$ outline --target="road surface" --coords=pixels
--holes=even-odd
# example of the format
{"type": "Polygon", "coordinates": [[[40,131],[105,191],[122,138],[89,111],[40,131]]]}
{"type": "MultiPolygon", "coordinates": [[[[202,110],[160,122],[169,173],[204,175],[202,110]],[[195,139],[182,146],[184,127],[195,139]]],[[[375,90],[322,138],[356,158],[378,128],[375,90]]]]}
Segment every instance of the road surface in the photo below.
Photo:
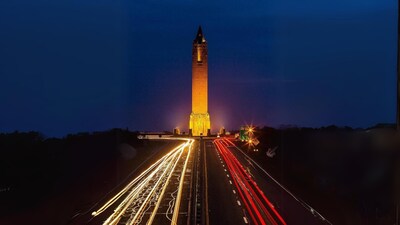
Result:
{"type": "Polygon", "coordinates": [[[183,143],[170,150],[159,159],[155,159],[153,164],[143,170],[141,174],[132,180],[114,194],[91,209],[88,224],[116,225],[121,224],[137,224],[206,225],[231,225],[240,224],[271,225],[302,224],[309,225],[330,223],[304,202],[296,197],[277,182],[259,165],[234,144],[231,140],[223,138],[213,139],[172,138],[183,143]]]}

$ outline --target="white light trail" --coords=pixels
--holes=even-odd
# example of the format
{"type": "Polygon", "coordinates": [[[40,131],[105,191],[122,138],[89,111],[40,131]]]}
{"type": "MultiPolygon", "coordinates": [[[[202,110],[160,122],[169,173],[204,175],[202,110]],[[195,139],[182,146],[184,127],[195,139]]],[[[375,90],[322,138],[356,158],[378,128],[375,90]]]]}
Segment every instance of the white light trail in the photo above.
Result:
{"type": "Polygon", "coordinates": [[[112,214],[104,221],[103,225],[114,225],[119,223],[130,224],[139,224],[148,210],[154,206],[154,208],[146,224],[152,224],[156,215],[173,173],[175,170],[178,163],[184,160],[184,164],[177,190],[178,194],[177,195],[171,224],[176,224],[182,193],[184,178],[193,143],[194,143],[194,139],[174,138],[166,138],[164,139],[178,140],[182,140],[186,143],[181,144],[172,150],[144,171],[121,190],[102,206],[91,214],[95,217],[104,212],[113,205],[120,199],[123,198],[112,214]],[[188,149],[186,156],[182,156],[186,149],[188,149]]]}
{"type": "Polygon", "coordinates": [[[191,152],[193,140],[192,141],[189,147],[189,151],[186,158],[184,166],[182,170],[181,178],[180,180],[178,192],[175,205],[173,216],[171,223],[171,225],[176,225],[177,223],[178,216],[181,199],[183,186],[184,181],[184,177],[186,170],[188,162],[189,157],[191,152]]]}

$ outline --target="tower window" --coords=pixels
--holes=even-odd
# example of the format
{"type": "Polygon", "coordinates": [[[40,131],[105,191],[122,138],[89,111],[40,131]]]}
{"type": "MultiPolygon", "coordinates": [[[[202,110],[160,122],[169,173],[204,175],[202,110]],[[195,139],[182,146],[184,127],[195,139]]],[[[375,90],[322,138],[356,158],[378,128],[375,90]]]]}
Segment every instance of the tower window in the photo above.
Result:
{"type": "Polygon", "coordinates": [[[197,61],[199,62],[203,61],[201,59],[201,50],[198,46],[197,49],[197,61]]]}

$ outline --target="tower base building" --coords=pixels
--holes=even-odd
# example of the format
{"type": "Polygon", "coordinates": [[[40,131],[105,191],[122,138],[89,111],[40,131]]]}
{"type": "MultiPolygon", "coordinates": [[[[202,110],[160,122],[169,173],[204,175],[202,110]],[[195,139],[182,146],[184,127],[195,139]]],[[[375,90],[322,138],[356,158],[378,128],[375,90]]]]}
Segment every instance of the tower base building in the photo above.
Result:
{"type": "Polygon", "coordinates": [[[210,129],[211,125],[210,121],[210,117],[209,113],[203,113],[205,114],[199,113],[194,113],[192,112],[190,116],[190,119],[189,126],[192,132],[191,135],[194,136],[209,136],[210,134],[210,129]]]}

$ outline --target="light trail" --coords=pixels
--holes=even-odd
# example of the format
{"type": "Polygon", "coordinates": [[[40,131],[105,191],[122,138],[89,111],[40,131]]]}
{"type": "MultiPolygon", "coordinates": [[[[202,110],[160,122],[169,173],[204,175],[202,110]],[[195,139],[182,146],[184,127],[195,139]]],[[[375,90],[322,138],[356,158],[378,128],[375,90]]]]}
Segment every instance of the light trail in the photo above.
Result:
{"type": "MultiPolygon", "coordinates": [[[[255,224],[258,224],[256,218],[254,214],[255,213],[253,209],[252,211],[250,204],[251,204],[252,201],[250,200],[251,202],[249,202],[245,199],[248,199],[248,196],[243,196],[247,193],[243,192],[248,189],[245,186],[243,189],[243,185],[235,170],[234,170],[230,161],[226,161],[227,166],[231,174],[234,178],[233,180],[236,187],[238,191],[239,195],[244,203],[245,207],[255,224]],[[240,189],[239,187],[240,185],[240,189]]],[[[221,151],[221,156],[222,154],[223,158],[227,158],[226,157],[225,153],[223,153],[222,150],[225,151],[220,143],[216,142],[215,142],[217,145],[217,149],[221,151]]]]}
{"type": "Polygon", "coordinates": [[[232,152],[228,149],[229,143],[224,140],[219,139],[214,141],[214,143],[225,162],[234,184],[238,191],[238,195],[241,199],[243,204],[248,212],[250,217],[254,224],[258,225],[259,224],[264,225],[268,224],[277,225],[286,225],[286,223],[274,207],[255,182],[232,152]]]}
{"type": "MultiPolygon", "coordinates": [[[[147,223],[148,224],[152,224],[159,207],[161,203],[161,199],[163,198],[164,194],[169,183],[170,179],[172,175],[172,173],[170,173],[167,179],[167,181],[163,186],[162,190],[159,197],[159,202],[158,200],[156,205],[147,223]]],[[[172,172],[175,168],[178,162],[177,160],[172,170],[172,172]]]]}
{"type": "Polygon", "coordinates": [[[280,187],[287,193],[295,200],[300,203],[300,205],[304,207],[306,210],[310,211],[313,215],[317,215],[321,220],[331,225],[332,225],[332,223],[324,217],[312,207],[301,199],[293,194],[286,188],[275,179],[265,170],[256,162],[244,152],[239,148],[230,140],[226,138],[222,139],[227,142],[230,146],[234,147],[240,152],[248,159],[254,164],[265,174],[280,187]]]}
{"type": "Polygon", "coordinates": [[[173,210],[176,198],[176,197],[175,193],[176,194],[178,190],[177,190],[172,193],[171,194],[171,199],[168,204],[168,207],[165,213],[166,218],[170,221],[172,221],[172,218],[171,218],[167,215],[170,214],[172,215],[173,214],[173,210]]]}
{"type": "MultiPolygon", "coordinates": [[[[169,164],[168,165],[167,169],[165,170],[164,171],[160,177],[154,185],[154,186],[144,201],[144,202],[136,213],[131,224],[133,224],[136,220],[137,222],[139,217],[140,219],[144,212],[143,211],[143,210],[149,203],[149,198],[150,200],[153,196],[156,190],[156,189],[160,187],[159,185],[162,180],[169,170],[170,171],[171,171],[170,175],[168,177],[169,179],[172,174],[173,170],[173,169],[169,169],[173,167],[174,169],[178,161],[178,160],[174,161],[173,161],[169,164]],[[172,162],[174,162],[173,166],[172,163],[172,162]]],[[[180,158],[183,152],[184,151],[180,151],[179,154],[180,155],[176,158],[178,159],[180,158]]],[[[158,202],[160,202],[161,198],[160,199],[159,197],[158,202]]],[[[157,208],[154,210],[156,211],[159,209],[157,208]]],[[[158,203],[157,203],[158,205],[160,204],[158,203]]],[[[166,186],[165,184],[164,186],[166,186]]]]}
{"type": "Polygon", "coordinates": [[[121,218],[121,217],[125,212],[136,200],[136,196],[144,190],[149,190],[147,188],[150,184],[150,191],[149,195],[144,199],[139,199],[138,203],[142,203],[139,209],[135,214],[133,221],[136,221],[140,219],[139,214],[141,217],[143,208],[147,205],[149,200],[152,196],[154,192],[161,180],[168,170],[173,162],[174,159],[177,159],[176,154],[178,154],[181,152],[177,152],[169,157],[166,165],[161,164],[155,171],[151,173],[152,174],[143,181],[145,182],[140,183],[138,187],[134,189],[128,197],[121,203],[110,217],[102,224],[106,225],[110,224],[111,225],[117,224],[121,218]],[[154,186],[151,185],[150,182],[155,174],[160,173],[161,171],[161,176],[156,176],[156,185],[154,186]]]}
{"type": "Polygon", "coordinates": [[[166,191],[167,187],[178,164],[183,164],[183,169],[180,175],[179,184],[177,188],[178,193],[175,202],[175,207],[173,213],[173,217],[171,224],[177,225],[179,209],[183,188],[184,177],[191,152],[192,146],[194,139],[174,138],[164,138],[171,140],[181,140],[186,142],[176,147],[144,171],[127,185],[102,206],[97,210],[92,213],[93,218],[103,213],[109,208],[114,205],[117,201],[122,200],[114,210],[112,214],[104,221],[103,225],[115,225],[120,223],[132,225],[135,224],[140,224],[143,220],[146,213],[154,206],[146,223],[149,225],[153,223],[166,191]]]}
{"type": "Polygon", "coordinates": [[[181,177],[179,185],[178,192],[175,205],[173,216],[171,223],[172,225],[176,225],[177,223],[179,210],[181,199],[183,186],[184,180],[184,175],[185,175],[188,162],[192,147],[190,144],[189,149],[189,151],[186,158],[184,166],[182,170],[181,177]]]}
{"type": "Polygon", "coordinates": [[[92,213],[92,216],[96,216],[100,214],[106,210],[106,209],[112,205],[123,195],[136,184],[144,177],[148,176],[148,175],[156,166],[161,164],[172,154],[179,149],[183,145],[180,145],[172,150],[167,154],[160,159],[149,167],[149,168],[144,171],[137,177],[126,186],[117,194],[113,197],[100,208],[92,213]]]}

